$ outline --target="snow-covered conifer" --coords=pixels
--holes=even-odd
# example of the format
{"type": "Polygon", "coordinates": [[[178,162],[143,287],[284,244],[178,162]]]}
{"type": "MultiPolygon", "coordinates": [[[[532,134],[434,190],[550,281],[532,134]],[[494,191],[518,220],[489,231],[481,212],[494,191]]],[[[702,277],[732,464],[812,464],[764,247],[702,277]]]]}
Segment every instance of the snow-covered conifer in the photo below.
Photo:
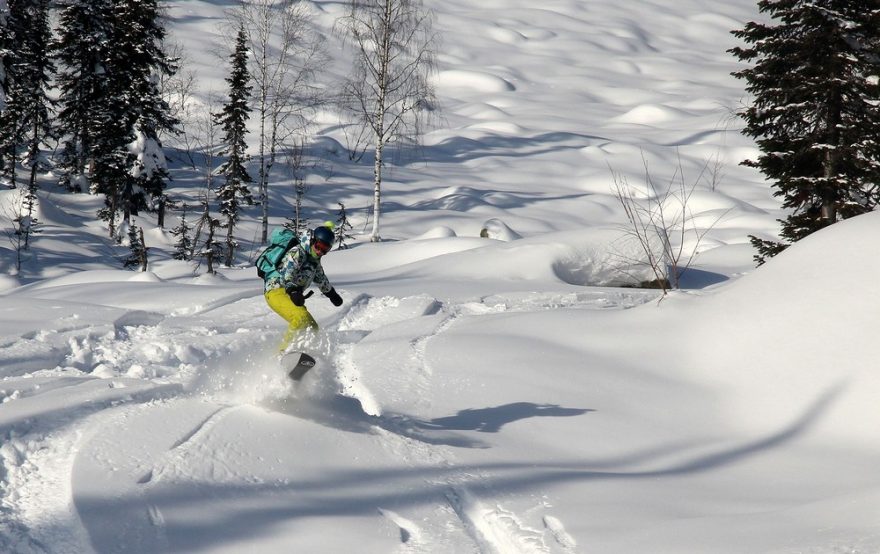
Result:
{"type": "Polygon", "coordinates": [[[129,93],[129,101],[136,113],[134,125],[135,138],[129,146],[135,159],[133,169],[141,207],[147,207],[145,200],[151,202],[163,193],[169,178],[166,161],[159,136],[162,131],[174,131],[178,121],[171,113],[171,109],[159,90],[159,75],[172,75],[176,70],[175,60],[169,57],[162,48],[166,34],[158,0],[126,0],[119,3],[116,27],[120,31],[117,65],[127,68],[132,77],[129,93]]]}
{"type": "Polygon", "coordinates": [[[92,191],[105,194],[106,200],[102,216],[110,222],[110,231],[113,236],[116,215],[121,212],[123,223],[144,208],[150,208],[153,199],[161,195],[168,177],[158,135],[159,131],[172,129],[176,123],[158,89],[156,75],[160,73],[168,74],[174,71],[173,61],[162,52],[161,43],[165,35],[157,2],[153,0],[120,0],[113,3],[112,23],[109,27],[109,44],[104,61],[106,89],[96,116],[93,151],[95,164],[92,191]]]}
{"type": "MultiPolygon", "coordinates": [[[[0,0],[0,113],[5,110],[6,102],[6,90],[7,86],[6,77],[7,72],[6,69],[7,63],[12,62],[8,58],[8,53],[11,43],[11,32],[8,25],[9,15],[9,9],[7,0],[0,0]]],[[[0,159],[1,164],[3,159],[0,159]]]]}
{"type": "Polygon", "coordinates": [[[37,172],[42,168],[40,153],[41,145],[51,134],[50,116],[52,105],[48,92],[54,67],[48,54],[51,35],[49,20],[49,0],[20,0],[12,3],[9,7],[7,27],[9,43],[4,58],[6,85],[5,108],[0,116],[0,147],[5,177],[14,184],[16,162],[19,154],[23,152],[25,156],[25,165],[30,169],[29,188],[35,188],[37,172]]]}
{"type": "Polygon", "coordinates": [[[247,65],[248,50],[246,32],[240,27],[237,36],[235,49],[231,57],[231,71],[226,80],[229,86],[229,96],[220,113],[216,114],[216,122],[223,130],[224,155],[228,157],[217,171],[227,178],[216,194],[220,202],[220,211],[226,218],[227,237],[226,242],[226,266],[232,265],[234,258],[235,242],[233,236],[235,223],[238,221],[241,203],[253,204],[253,200],[248,185],[252,180],[245,166],[248,159],[246,137],[250,109],[248,100],[252,88],[249,84],[247,65]]]}
{"type": "Polygon", "coordinates": [[[129,227],[128,234],[130,253],[128,257],[124,260],[124,268],[132,268],[136,267],[143,271],[147,271],[147,254],[148,250],[144,240],[143,229],[136,224],[132,223],[129,227]]]}
{"type": "Polygon", "coordinates": [[[56,132],[62,140],[60,167],[60,184],[73,192],[89,191],[90,187],[90,165],[93,155],[95,125],[107,94],[107,78],[106,63],[108,55],[110,28],[113,22],[112,13],[112,2],[108,0],[65,0],[60,3],[58,35],[52,47],[58,64],[57,83],[59,90],[59,109],[56,122],[56,132]]]}
{"type": "Polygon", "coordinates": [[[338,204],[340,208],[337,214],[337,218],[334,231],[335,235],[335,241],[337,248],[342,249],[349,248],[345,242],[354,238],[350,233],[353,227],[348,218],[345,206],[341,201],[338,204]]]}
{"type": "Polygon", "coordinates": [[[193,248],[193,242],[191,236],[191,229],[186,220],[186,206],[184,204],[178,225],[169,232],[178,239],[174,245],[175,248],[173,258],[179,260],[188,260],[191,256],[193,248]]]}
{"type": "Polygon", "coordinates": [[[751,237],[759,253],[754,257],[759,264],[791,243],[839,220],[870,211],[880,201],[880,144],[877,140],[877,130],[880,126],[880,90],[877,77],[880,67],[880,0],[820,0],[808,2],[797,0],[760,0],[759,9],[770,16],[770,24],[751,22],[733,33],[749,45],[729,50],[740,60],[755,63],[752,67],[733,73],[748,83],[747,89],[753,96],[752,104],[741,113],[746,123],[744,133],[756,139],[762,154],[755,160],[746,160],[744,165],[758,168],[772,181],[775,195],[783,198],[783,207],[792,211],[782,223],[781,236],[786,243],[751,237]]]}

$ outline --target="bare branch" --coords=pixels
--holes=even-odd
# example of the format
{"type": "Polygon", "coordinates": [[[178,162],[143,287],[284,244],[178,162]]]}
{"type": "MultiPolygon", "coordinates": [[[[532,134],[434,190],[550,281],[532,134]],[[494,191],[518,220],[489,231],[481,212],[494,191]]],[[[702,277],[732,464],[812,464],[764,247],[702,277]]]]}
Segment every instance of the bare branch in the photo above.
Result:
{"type": "Polygon", "coordinates": [[[307,5],[303,0],[241,0],[237,7],[228,13],[229,25],[240,26],[245,30],[251,55],[248,70],[255,86],[254,107],[259,119],[259,151],[257,160],[259,167],[259,200],[262,210],[261,243],[268,240],[269,186],[270,176],[280,148],[293,137],[301,137],[306,133],[314,112],[324,101],[315,82],[316,75],[326,60],[322,39],[313,29],[307,5]]]}
{"type": "MultiPolygon", "coordinates": [[[[681,283],[681,277],[691,266],[699,250],[699,246],[707,233],[725,217],[729,210],[717,217],[708,228],[700,229],[695,224],[695,216],[691,208],[691,199],[699,183],[703,181],[712,161],[707,161],[702,167],[696,179],[689,182],[684,175],[683,165],[680,157],[669,181],[658,191],[647,162],[643,154],[642,159],[644,167],[645,193],[642,198],[624,177],[611,169],[614,183],[613,190],[623,210],[627,222],[624,230],[625,234],[636,241],[644,256],[644,263],[648,265],[656,280],[658,286],[666,293],[669,288],[678,289],[681,283]],[[689,237],[693,241],[687,246],[689,237]]],[[[713,170],[716,177],[719,172],[716,162],[713,170]]],[[[712,180],[712,188],[718,181],[712,180]]]]}
{"type": "Polygon", "coordinates": [[[432,12],[424,9],[420,0],[351,0],[349,14],[337,21],[337,30],[354,49],[354,61],[352,75],[344,84],[340,102],[343,109],[351,118],[351,124],[360,129],[345,136],[354,140],[349,145],[350,157],[359,159],[367,136],[371,136],[374,144],[374,188],[372,241],[380,240],[379,232],[382,174],[384,163],[383,153],[386,145],[407,140],[417,142],[426,108],[436,103],[429,77],[434,70],[437,39],[432,30],[432,12]]]}

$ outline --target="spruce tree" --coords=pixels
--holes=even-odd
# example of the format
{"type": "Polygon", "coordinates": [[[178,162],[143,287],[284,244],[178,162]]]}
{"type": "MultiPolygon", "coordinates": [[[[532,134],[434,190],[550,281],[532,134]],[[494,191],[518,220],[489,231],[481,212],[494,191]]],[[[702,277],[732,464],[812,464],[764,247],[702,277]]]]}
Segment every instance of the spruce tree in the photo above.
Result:
{"type": "Polygon", "coordinates": [[[50,169],[41,157],[41,147],[46,140],[53,137],[51,114],[54,102],[49,98],[50,80],[56,69],[49,55],[51,39],[51,30],[49,20],[50,0],[34,0],[28,12],[29,32],[26,40],[22,47],[28,59],[28,70],[23,72],[26,77],[26,89],[23,93],[26,128],[25,128],[27,164],[30,170],[27,187],[32,198],[36,200],[37,181],[38,173],[50,169]]]}
{"type": "Polygon", "coordinates": [[[339,208],[334,232],[335,234],[335,241],[338,249],[344,249],[348,248],[346,242],[355,238],[350,233],[353,227],[348,218],[344,204],[342,202],[338,202],[339,208]]]}
{"type": "Polygon", "coordinates": [[[253,201],[248,185],[252,180],[245,166],[248,159],[246,142],[247,124],[249,117],[249,96],[252,88],[249,84],[247,65],[248,50],[246,34],[243,27],[238,30],[235,49],[231,57],[231,71],[226,80],[229,86],[229,99],[214,119],[223,131],[224,154],[227,158],[217,171],[225,176],[225,181],[218,191],[217,196],[220,202],[220,211],[226,218],[226,266],[232,266],[234,259],[235,242],[233,236],[234,226],[238,220],[242,201],[251,205],[253,201]]]}
{"type": "Polygon", "coordinates": [[[62,139],[60,166],[60,184],[73,192],[90,191],[91,166],[97,121],[108,93],[106,65],[113,17],[111,0],[66,0],[60,2],[58,36],[53,45],[53,51],[58,63],[57,85],[59,89],[59,110],[56,121],[57,133],[62,139]]]}
{"type": "Polygon", "coordinates": [[[38,203],[37,190],[36,186],[29,186],[26,190],[23,198],[22,209],[21,231],[23,234],[24,244],[24,249],[28,251],[31,236],[40,233],[42,224],[38,217],[38,203]]]}
{"type": "Polygon", "coordinates": [[[105,80],[98,111],[93,118],[94,128],[92,150],[94,167],[91,192],[105,194],[105,206],[100,215],[109,222],[111,236],[115,236],[117,215],[121,213],[123,223],[144,208],[148,208],[153,200],[162,194],[168,176],[157,134],[162,130],[173,130],[176,123],[166,102],[161,99],[156,83],[158,73],[169,74],[174,71],[173,63],[161,50],[161,41],[164,35],[157,3],[153,0],[116,0],[113,4],[107,49],[103,61],[105,80]]]}
{"type": "Polygon", "coordinates": [[[148,263],[148,249],[145,243],[143,229],[132,222],[128,230],[128,234],[130,253],[122,263],[125,269],[138,267],[142,272],[147,271],[148,263]]]}
{"type": "Polygon", "coordinates": [[[207,265],[207,274],[213,274],[216,272],[214,268],[214,259],[220,257],[223,245],[214,239],[216,230],[220,225],[220,221],[210,216],[210,206],[206,197],[202,203],[202,213],[196,225],[196,236],[193,242],[193,249],[192,256],[197,257],[204,258],[207,265]],[[199,245],[200,230],[205,230],[206,236],[201,248],[196,251],[199,245]]]}
{"type": "Polygon", "coordinates": [[[116,64],[121,68],[126,67],[130,73],[129,103],[135,107],[134,126],[135,142],[129,146],[135,157],[133,171],[136,178],[136,195],[135,202],[139,208],[153,207],[162,195],[169,177],[167,166],[159,135],[164,131],[174,132],[179,122],[171,113],[171,108],[163,98],[158,86],[158,75],[171,76],[176,70],[175,61],[164,52],[162,45],[166,35],[157,0],[124,0],[119,3],[116,26],[117,33],[116,64]]]}
{"type": "Polygon", "coordinates": [[[0,174],[7,175],[8,156],[5,151],[5,145],[9,143],[8,131],[5,127],[8,91],[10,87],[10,81],[9,77],[14,61],[14,35],[10,19],[10,10],[6,0],[0,0],[0,126],[0,162],[0,174]]]}
{"type": "Polygon", "coordinates": [[[127,107],[127,99],[124,93],[124,81],[121,79],[108,81],[107,90],[100,109],[93,122],[93,142],[91,146],[93,165],[90,193],[104,195],[104,207],[99,212],[99,217],[108,223],[110,236],[118,240],[117,231],[119,227],[117,219],[120,212],[130,215],[137,213],[137,205],[134,196],[134,179],[130,170],[136,158],[129,152],[128,145],[134,140],[133,121],[126,118],[131,115],[127,107]]]}
{"type": "MultiPolygon", "coordinates": [[[[9,55],[12,43],[12,34],[9,25],[9,8],[6,0],[0,0],[0,113],[4,112],[6,105],[7,75],[7,66],[12,63],[9,55]]],[[[2,164],[2,158],[0,158],[0,164],[2,164]]],[[[3,165],[0,165],[1,170],[3,165]]]]}
{"type": "Polygon", "coordinates": [[[173,244],[175,248],[173,258],[179,260],[187,260],[191,258],[193,247],[193,241],[191,237],[192,230],[186,220],[186,212],[187,206],[183,205],[182,212],[180,219],[179,224],[170,231],[173,236],[177,237],[177,241],[173,244]]]}
{"type": "Polygon", "coordinates": [[[30,169],[29,188],[35,188],[37,172],[41,169],[40,148],[44,141],[51,136],[50,113],[52,104],[48,92],[54,67],[48,54],[51,35],[49,23],[49,0],[19,0],[10,4],[7,22],[9,48],[6,52],[6,106],[0,117],[0,148],[4,162],[3,166],[6,178],[14,185],[16,160],[20,151],[26,153],[26,164],[30,169]]]}
{"type": "Polygon", "coordinates": [[[880,199],[880,142],[876,139],[880,121],[878,74],[880,67],[880,0],[761,0],[758,4],[760,11],[770,16],[771,24],[751,22],[733,33],[749,46],[730,50],[740,61],[753,62],[753,66],[732,74],[747,82],[746,90],[753,95],[753,103],[741,113],[746,125],[743,132],[755,139],[762,154],[755,160],[746,160],[743,165],[758,168],[772,183],[775,196],[783,197],[783,207],[792,213],[782,222],[781,235],[785,242],[768,241],[752,236],[752,244],[759,250],[755,258],[759,265],[794,242],[836,221],[870,211],[880,199]]]}

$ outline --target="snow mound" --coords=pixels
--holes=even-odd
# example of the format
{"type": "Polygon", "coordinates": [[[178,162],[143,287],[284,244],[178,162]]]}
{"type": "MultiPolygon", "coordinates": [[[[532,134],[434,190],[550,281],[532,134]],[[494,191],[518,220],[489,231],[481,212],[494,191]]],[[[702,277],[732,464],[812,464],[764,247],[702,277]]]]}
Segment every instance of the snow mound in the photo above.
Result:
{"type": "Polygon", "coordinates": [[[354,272],[356,280],[361,280],[365,274],[390,270],[428,259],[485,245],[485,241],[477,237],[452,237],[427,238],[421,237],[405,241],[393,242],[368,243],[360,244],[353,248],[334,252],[330,255],[326,256],[322,263],[328,274],[338,276],[348,272],[354,272]]]}
{"type": "Polygon", "coordinates": [[[481,232],[481,237],[504,241],[509,241],[521,239],[523,237],[515,232],[506,224],[502,221],[496,218],[492,218],[484,223],[481,232]]]}
{"type": "Polygon", "coordinates": [[[755,271],[700,304],[703,317],[718,321],[711,329],[703,328],[691,343],[693,350],[718,361],[710,376],[728,388],[737,389],[747,400],[735,408],[735,419],[744,424],[764,425],[772,418],[790,418],[793,410],[821,404],[820,399],[827,399],[827,413],[823,413],[822,424],[832,434],[852,435],[868,443],[876,440],[876,430],[880,424],[875,402],[880,395],[880,376],[874,367],[867,367],[859,361],[876,358],[876,339],[880,297],[876,292],[876,277],[880,272],[880,213],[874,212],[841,222],[799,241],[755,271]]]}
{"type": "Polygon", "coordinates": [[[449,88],[470,89],[478,92],[487,93],[494,93],[512,91],[516,88],[508,81],[495,75],[489,73],[469,70],[446,70],[439,73],[436,77],[435,85],[441,88],[449,88]]]}
{"type": "Polygon", "coordinates": [[[440,239],[383,245],[375,257],[387,259],[391,255],[402,261],[409,257],[422,256],[408,264],[389,267],[385,274],[385,278],[426,278],[474,282],[487,279],[547,284],[558,283],[582,286],[631,286],[654,278],[645,262],[641,247],[618,227],[601,227],[549,233],[507,242],[502,241],[486,243],[485,239],[476,239],[479,249],[462,237],[449,244],[449,239],[440,239]],[[449,251],[451,245],[472,247],[449,251]],[[427,256],[426,248],[434,249],[437,255],[427,256]]]}
{"type": "Polygon", "coordinates": [[[162,279],[153,272],[151,271],[146,271],[144,272],[137,272],[128,279],[129,281],[136,282],[146,282],[155,283],[162,282],[162,279]]]}
{"type": "MultiPolygon", "coordinates": [[[[45,225],[52,224],[75,227],[81,223],[77,218],[67,213],[56,205],[46,194],[38,193],[35,216],[40,223],[45,225]]],[[[0,220],[10,220],[23,211],[24,189],[9,189],[0,191],[0,206],[5,206],[4,211],[0,211],[0,220]]]]}
{"type": "Polygon", "coordinates": [[[412,205],[412,207],[421,210],[449,210],[461,212],[468,212],[480,207],[492,205],[483,198],[484,193],[477,189],[465,186],[452,186],[444,189],[431,200],[423,200],[412,205]]]}
{"type": "Polygon", "coordinates": [[[208,285],[229,284],[229,279],[225,275],[218,273],[211,274],[209,273],[203,273],[192,278],[191,283],[197,285],[208,285]]]}
{"type": "Polygon", "coordinates": [[[0,293],[19,287],[21,284],[17,277],[11,275],[5,274],[0,274],[0,293]]]}
{"type": "Polygon", "coordinates": [[[71,285],[75,285],[101,283],[114,283],[129,280],[133,274],[129,271],[125,270],[96,270],[82,271],[66,275],[57,278],[42,280],[31,287],[33,290],[46,289],[71,285]]]}
{"type": "Polygon", "coordinates": [[[685,112],[667,106],[653,105],[640,105],[619,116],[612,119],[619,123],[647,125],[662,123],[682,118],[686,116],[685,112]]]}
{"type": "Polygon", "coordinates": [[[467,129],[486,131],[493,133],[522,136],[528,132],[526,128],[515,123],[504,121],[484,121],[468,126],[467,129]]]}
{"type": "Polygon", "coordinates": [[[450,227],[441,225],[432,228],[417,237],[413,240],[420,240],[440,238],[449,238],[457,236],[454,230],[450,227]]]}

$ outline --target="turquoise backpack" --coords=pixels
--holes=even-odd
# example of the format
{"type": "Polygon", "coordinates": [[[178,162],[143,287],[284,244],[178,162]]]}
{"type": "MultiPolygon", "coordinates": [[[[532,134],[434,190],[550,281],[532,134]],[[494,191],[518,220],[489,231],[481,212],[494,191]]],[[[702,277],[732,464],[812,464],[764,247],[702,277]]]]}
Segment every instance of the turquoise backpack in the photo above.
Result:
{"type": "Polygon", "coordinates": [[[285,227],[274,228],[270,236],[270,243],[256,259],[255,264],[257,270],[258,276],[265,280],[275,277],[280,276],[279,269],[280,264],[287,252],[298,243],[299,238],[294,231],[285,227]]]}

